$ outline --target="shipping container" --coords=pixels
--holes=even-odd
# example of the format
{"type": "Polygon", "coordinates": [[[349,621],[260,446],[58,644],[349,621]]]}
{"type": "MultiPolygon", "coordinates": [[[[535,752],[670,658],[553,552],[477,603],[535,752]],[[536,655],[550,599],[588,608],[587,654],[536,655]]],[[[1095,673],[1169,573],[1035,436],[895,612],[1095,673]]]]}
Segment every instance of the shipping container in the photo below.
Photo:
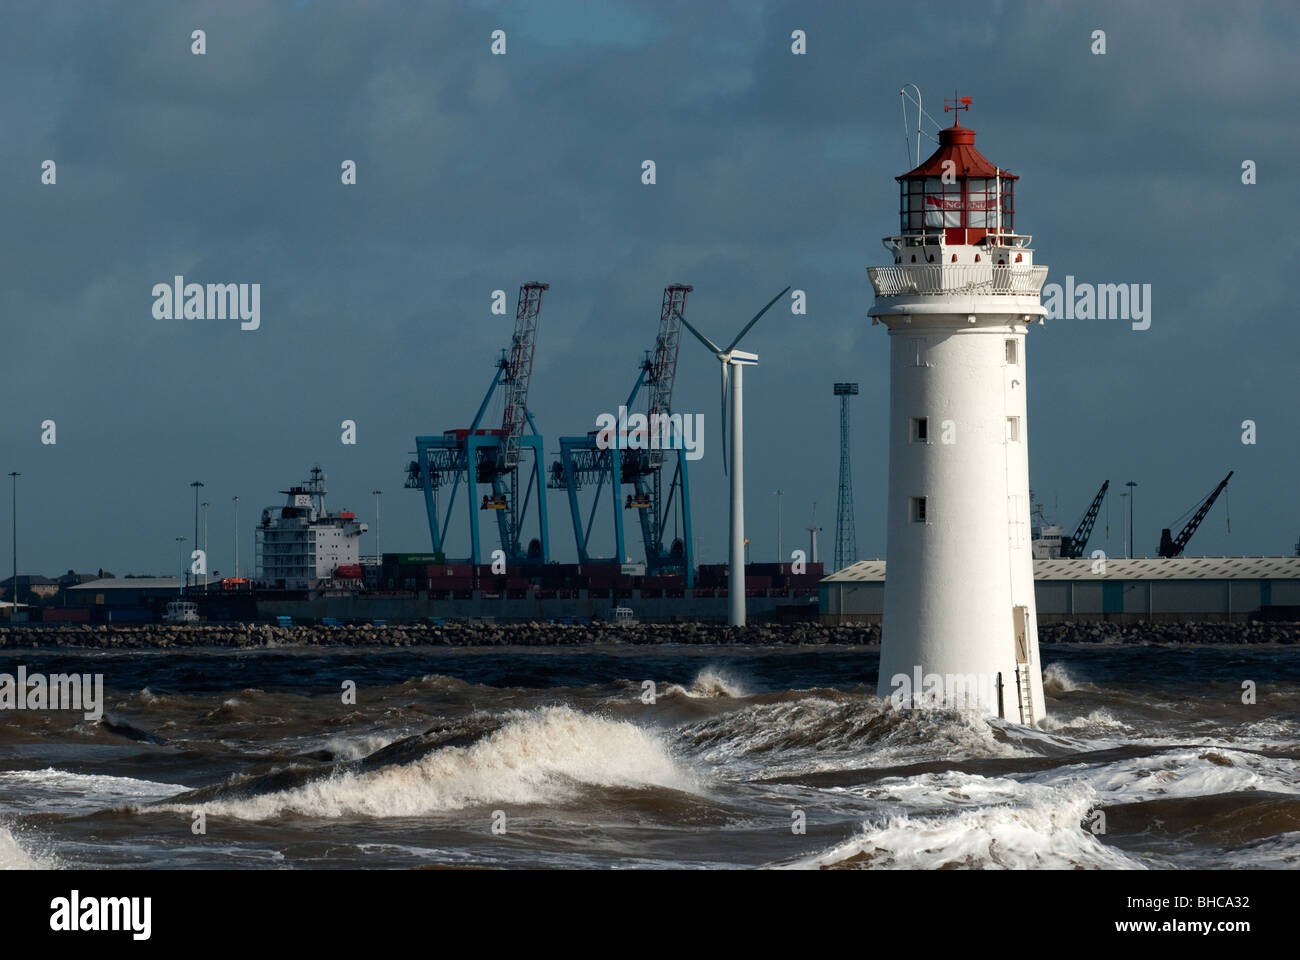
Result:
{"type": "Polygon", "coordinates": [[[109,608],[105,612],[107,622],[116,623],[149,623],[155,621],[155,615],[153,609],[135,608],[109,608]]]}
{"type": "Polygon", "coordinates": [[[441,553],[383,553],[382,560],[384,565],[417,565],[440,564],[445,562],[445,554],[441,553]]]}
{"type": "Polygon", "coordinates": [[[65,623],[83,623],[88,622],[90,612],[88,608],[39,608],[32,613],[39,613],[41,622],[52,623],[56,622],[65,623]]]}

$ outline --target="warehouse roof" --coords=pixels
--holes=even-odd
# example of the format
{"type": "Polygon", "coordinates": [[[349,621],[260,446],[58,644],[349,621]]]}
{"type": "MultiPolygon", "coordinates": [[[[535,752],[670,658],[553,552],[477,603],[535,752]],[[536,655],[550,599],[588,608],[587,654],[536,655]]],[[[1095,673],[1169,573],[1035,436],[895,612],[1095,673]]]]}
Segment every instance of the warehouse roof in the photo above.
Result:
{"type": "MultiPolygon", "coordinates": [[[[69,592],[78,591],[100,592],[105,590],[126,589],[163,589],[178,590],[178,579],[174,577],[123,577],[98,579],[68,588],[69,592]]],[[[220,578],[206,577],[207,583],[219,583],[220,578]]],[[[200,586],[204,583],[205,577],[192,578],[200,586]]]]}
{"type": "MultiPolygon", "coordinates": [[[[1094,561],[1088,558],[1074,559],[1039,559],[1034,561],[1034,577],[1036,581],[1099,580],[1155,580],[1300,579],[1300,557],[1180,557],[1176,558],[1106,558],[1104,572],[1093,570],[1094,561]]],[[[863,560],[826,577],[821,582],[882,582],[885,578],[885,560],[863,560]]]]}

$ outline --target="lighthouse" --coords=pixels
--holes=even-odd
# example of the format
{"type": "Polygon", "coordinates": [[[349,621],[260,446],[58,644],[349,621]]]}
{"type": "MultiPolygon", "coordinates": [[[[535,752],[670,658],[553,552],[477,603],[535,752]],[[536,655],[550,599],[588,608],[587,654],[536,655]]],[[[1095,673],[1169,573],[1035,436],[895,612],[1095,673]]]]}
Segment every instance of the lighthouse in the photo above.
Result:
{"type": "MultiPolygon", "coordinates": [[[[894,263],[867,269],[876,296],[869,315],[887,328],[890,346],[888,545],[878,694],[914,704],[966,702],[986,713],[1029,725],[1044,718],[1030,535],[1026,369],[1027,328],[1047,314],[1039,299],[1048,268],[1034,265],[1029,236],[1015,232],[1015,175],[987,160],[975,147],[975,131],[955,122],[939,132],[939,147],[928,159],[900,177],[900,229],[882,240],[894,263]]],[[[944,107],[956,117],[972,103],[966,96],[944,107]]]]}

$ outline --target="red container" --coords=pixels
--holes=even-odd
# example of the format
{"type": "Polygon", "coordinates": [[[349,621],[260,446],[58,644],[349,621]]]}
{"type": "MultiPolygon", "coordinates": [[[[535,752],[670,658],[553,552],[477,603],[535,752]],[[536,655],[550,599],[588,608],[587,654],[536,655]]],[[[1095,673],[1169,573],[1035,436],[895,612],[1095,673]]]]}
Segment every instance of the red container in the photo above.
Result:
{"type": "Polygon", "coordinates": [[[44,608],[32,612],[39,613],[40,622],[52,622],[81,623],[88,622],[90,611],[86,608],[44,608]]]}

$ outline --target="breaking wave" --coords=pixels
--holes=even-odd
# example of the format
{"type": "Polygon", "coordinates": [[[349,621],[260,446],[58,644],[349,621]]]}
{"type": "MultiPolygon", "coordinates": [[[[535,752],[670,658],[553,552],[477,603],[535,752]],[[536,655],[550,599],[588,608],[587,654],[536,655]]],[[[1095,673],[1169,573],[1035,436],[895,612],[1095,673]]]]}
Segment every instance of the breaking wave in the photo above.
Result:
{"type": "Polygon", "coordinates": [[[821,766],[843,766],[846,761],[858,766],[880,766],[941,754],[950,757],[1008,757],[1028,755],[1026,751],[1000,738],[994,725],[973,711],[950,709],[901,710],[879,698],[835,700],[814,697],[790,701],[754,705],[686,725],[677,730],[678,741],[712,763],[721,764],[743,757],[789,761],[814,757],[822,761],[821,766]]]}
{"type": "Polygon", "coordinates": [[[296,786],[249,797],[218,798],[195,805],[209,813],[251,820],[263,820],[288,814],[333,819],[354,816],[379,818],[420,816],[490,803],[519,804],[560,803],[587,788],[662,788],[692,792],[698,789],[696,777],[673,758],[665,744],[650,732],[634,724],[581,713],[564,705],[512,712],[505,724],[469,745],[440,747],[409,763],[390,764],[368,772],[346,771],[296,786]]]}
{"type": "Polygon", "coordinates": [[[53,869],[59,866],[58,860],[52,854],[30,849],[18,840],[8,827],[0,826],[0,870],[18,870],[53,869]]]}
{"type": "Polygon", "coordinates": [[[1096,802],[1094,793],[1081,784],[1057,788],[1036,785],[1017,802],[935,815],[898,814],[864,824],[860,833],[826,851],[784,865],[797,868],[944,869],[1146,869],[1142,863],[1113,848],[1104,845],[1081,825],[1096,802]]]}
{"type": "Polygon", "coordinates": [[[669,684],[665,692],[665,696],[678,695],[693,698],[741,698],[750,695],[736,679],[716,668],[705,668],[696,677],[689,688],[676,684],[669,684]]]}
{"type": "Polygon", "coordinates": [[[1080,682],[1070,675],[1066,668],[1058,663],[1050,663],[1043,669],[1043,690],[1046,695],[1053,695],[1082,690],[1092,690],[1096,688],[1091,684],[1080,682]]]}

